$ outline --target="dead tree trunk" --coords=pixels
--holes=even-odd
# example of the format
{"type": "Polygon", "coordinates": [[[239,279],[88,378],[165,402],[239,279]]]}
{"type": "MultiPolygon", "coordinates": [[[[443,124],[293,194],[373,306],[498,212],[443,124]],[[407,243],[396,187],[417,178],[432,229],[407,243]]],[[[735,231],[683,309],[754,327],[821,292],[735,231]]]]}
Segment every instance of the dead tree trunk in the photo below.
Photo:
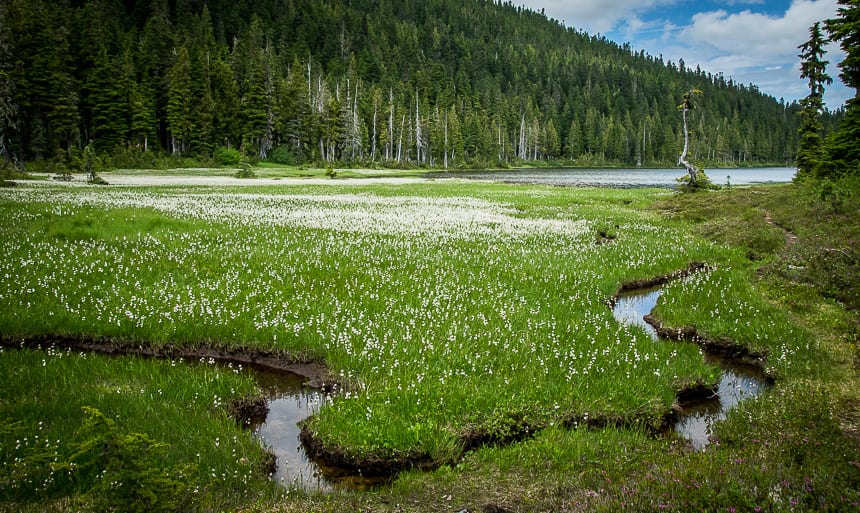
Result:
{"type": "Polygon", "coordinates": [[[693,89],[684,94],[682,103],[679,107],[682,111],[683,128],[684,138],[684,144],[682,152],[679,158],[679,164],[684,166],[689,175],[689,185],[694,186],[697,184],[699,170],[693,164],[688,161],[688,156],[690,140],[690,134],[688,128],[687,114],[693,107],[693,96],[701,93],[701,91],[693,89]]]}

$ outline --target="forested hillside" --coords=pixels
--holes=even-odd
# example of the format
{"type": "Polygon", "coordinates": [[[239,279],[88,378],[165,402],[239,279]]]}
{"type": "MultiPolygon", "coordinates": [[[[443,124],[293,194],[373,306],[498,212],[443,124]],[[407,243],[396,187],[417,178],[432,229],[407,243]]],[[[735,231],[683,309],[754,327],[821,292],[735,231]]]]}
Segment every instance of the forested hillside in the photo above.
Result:
{"type": "Polygon", "coordinates": [[[452,166],[562,160],[588,164],[654,165],[675,163],[682,139],[678,107],[683,93],[694,87],[704,91],[693,117],[693,159],[706,164],[791,163],[796,155],[800,107],[762,94],[755,88],[584,34],[512,3],[481,0],[113,0],[3,0],[0,14],[0,145],[5,162],[44,160],[69,164],[88,142],[114,163],[129,165],[163,153],[209,160],[225,153],[222,148],[240,149],[248,157],[289,163],[322,162],[353,164],[452,166]]]}

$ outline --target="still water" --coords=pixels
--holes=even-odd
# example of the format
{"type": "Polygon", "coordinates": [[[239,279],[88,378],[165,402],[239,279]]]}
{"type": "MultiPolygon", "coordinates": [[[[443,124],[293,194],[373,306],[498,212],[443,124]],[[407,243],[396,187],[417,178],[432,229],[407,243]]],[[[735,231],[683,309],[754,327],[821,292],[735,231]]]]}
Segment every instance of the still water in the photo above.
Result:
{"type": "MultiPolygon", "coordinates": [[[[305,378],[287,373],[279,373],[257,369],[249,369],[268,398],[269,412],[265,420],[252,427],[259,440],[276,454],[278,466],[273,479],[288,488],[294,487],[308,490],[331,491],[337,488],[363,488],[371,486],[376,482],[336,469],[325,468],[307,456],[299,440],[299,422],[318,412],[328,399],[324,393],[304,385],[305,378]]],[[[768,388],[767,379],[758,368],[739,364],[726,358],[705,354],[706,361],[723,369],[715,395],[708,399],[684,404],[682,412],[675,426],[675,431],[698,449],[708,445],[714,424],[725,418],[726,413],[744,399],[756,396],[768,388]]],[[[612,313],[620,323],[640,327],[657,340],[657,332],[642,318],[653,310],[661,293],[661,288],[625,292],[618,297],[612,313]]]]}
{"type": "MultiPolygon", "coordinates": [[[[458,178],[519,184],[533,184],[559,186],[580,186],[626,188],[639,188],[650,187],[673,188],[678,186],[677,179],[685,174],[682,169],[650,169],[633,168],[629,169],[536,169],[480,171],[435,172],[425,175],[430,178],[458,178]]],[[[715,185],[748,185],[766,183],[784,183],[791,182],[796,173],[796,168],[780,168],[756,168],[710,169],[705,172],[715,185]]]]}
{"type": "Polygon", "coordinates": [[[299,440],[300,422],[316,413],[326,400],[325,394],[321,391],[303,386],[305,378],[291,373],[279,373],[256,368],[250,369],[268,400],[269,412],[265,420],[256,425],[251,426],[257,438],[277,456],[277,472],[271,477],[284,487],[311,490],[331,491],[333,483],[324,476],[320,467],[308,457],[299,440]]]}
{"type": "MultiPolygon", "coordinates": [[[[704,354],[705,359],[708,363],[718,366],[722,369],[721,378],[714,397],[684,404],[683,409],[675,426],[675,431],[682,437],[689,440],[695,448],[701,449],[709,443],[713,427],[718,422],[725,419],[726,413],[743,400],[757,395],[766,390],[768,386],[766,378],[759,368],[748,365],[744,365],[727,358],[714,355],[704,354]]],[[[655,329],[644,320],[644,316],[652,312],[663,289],[659,288],[639,290],[624,293],[619,296],[613,309],[614,316],[620,323],[640,327],[656,340],[659,338],[655,329]]]]}

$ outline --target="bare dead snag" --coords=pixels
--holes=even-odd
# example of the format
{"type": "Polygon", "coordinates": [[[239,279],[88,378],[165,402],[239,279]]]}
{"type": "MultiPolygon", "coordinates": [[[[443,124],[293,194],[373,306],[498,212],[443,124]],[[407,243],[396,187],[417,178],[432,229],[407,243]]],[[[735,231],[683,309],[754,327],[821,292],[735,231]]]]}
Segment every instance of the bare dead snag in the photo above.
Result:
{"type": "Polygon", "coordinates": [[[697,182],[699,171],[697,167],[688,161],[688,157],[690,138],[687,116],[688,112],[694,108],[693,98],[703,93],[697,89],[693,89],[683,94],[683,100],[679,107],[682,113],[684,140],[683,150],[679,158],[679,164],[683,165],[687,171],[689,176],[689,186],[695,186],[697,182]]]}

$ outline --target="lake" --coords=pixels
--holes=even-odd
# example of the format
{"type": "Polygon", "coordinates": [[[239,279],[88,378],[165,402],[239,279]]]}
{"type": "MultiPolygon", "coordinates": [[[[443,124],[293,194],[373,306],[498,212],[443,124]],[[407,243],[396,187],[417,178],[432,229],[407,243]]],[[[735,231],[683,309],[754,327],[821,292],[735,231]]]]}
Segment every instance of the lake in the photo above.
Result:
{"type": "MultiPolygon", "coordinates": [[[[426,174],[427,178],[459,178],[520,184],[534,184],[560,186],[583,186],[625,188],[658,187],[673,188],[678,186],[677,179],[686,173],[681,168],[665,169],[651,169],[631,168],[629,169],[534,169],[475,171],[435,172],[426,174]]],[[[709,169],[705,172],[715,185],[748,185],[766,183],[784,183],[791,182],[796,173],[796,168],[777,167],[779,168],[755,168],[709,169]]]]}

